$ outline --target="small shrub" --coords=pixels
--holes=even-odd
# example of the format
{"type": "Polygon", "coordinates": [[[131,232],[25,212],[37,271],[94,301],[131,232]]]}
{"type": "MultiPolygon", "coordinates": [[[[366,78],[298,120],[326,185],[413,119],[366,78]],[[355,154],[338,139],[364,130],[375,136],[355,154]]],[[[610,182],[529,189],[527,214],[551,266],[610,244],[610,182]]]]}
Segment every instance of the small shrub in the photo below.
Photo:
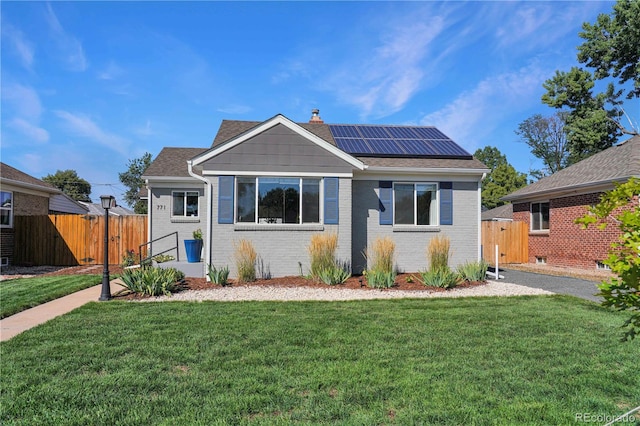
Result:
{"type": "Polygon", "coordinates": [[[343,263],[342,266],[337,263],[324,269],[319,272],[319,279],[329,285],[333,285],[342,284],[352,275],[349,271],[350,267],[349,267],[348,263],[343,263]]]}
{"type": "Polygon", "coordinates": [[[462,280],[474,282],[475,281],[485,281],[488,265],[483,259],[479,261],[471,262],[466,262],[462,265],[458,266],[457,271],[460,276],[462,280]]]}
{"type": "Polygon", "coordinates": [[[162,263],[174,260],[175,259],[173,256],[164,254],[160,254],[153,257],[153,260],[157,262],[158,263],[162,263]]]}
{"type": "Polygon", "coordinates": [[[395,282],[396,274],[394,271],[389,272],[380,270],[371,270],[365,271],[365,275],[367,282],[368,286],[372,288],[389,288],[393,286],[395,282]]]}
{"type": "Polygon", "coordinates": [[[208,276],[211,282],[216,285],[226,286],[228,285],[229,267],[225,266],[219,269],[213,265],[209,265],[208,270],[208,276]]]}
{"type": "Polygon", "coordinates": [[[128,250],[126,250],[123,256],[122,262],[121,265],[123,267],[127,267],[132,266],[136,264],[136,260],[135,251],[132,249],[128,250]]]}
{"type": "Polygon", "coordinates": [[[442,268],[425,271],[420,273],[421,277],[419,280],[423,285],[430,286],[438,287],[447,289],[455,287],[460,281],[460,277],[458,274],[447,267],[448,268],[442,268]]]}
{"type": "Polygon", "coordinates": [[[126,269],[122,272],[121,279],[127,289],[134,293],[152,296],[167,295],[176,289],[178,283],[184,279],[184,273],[174,268],[151,268],[126,269]]]}
{"type": "Polygon", "coordinates": [[[256,280],[256,269],[257,253],[253,245],[249,240],[242,239],[234,244],[235,248],[234,256],[236,262],[236,266],[238,273],[238,282],[251,282],[256,280]]]}
{"type": "Polygon", "coordinates": [[[200,228],[196,229],[198,230],[193,231],[192,235],[193,237],[193,239],[200,240],[202,240],[202,232],[200,228]]]}
{"type": "Polygon", "coordinates": [[[310,257],[311,264],[310,267],[310,274],[312,278],[319,279],[321,271],[323,271],[335,267],[336,263],[335,254],[338,243],[338,235],[335,233],[320,233],[312,235],[309,246],[307,247],[310,257]]]}
{"type": "Polygon", "coordinates": [[[389,237],[382,238],[378,237],[373,244],[371,248],[367,251],[366,256],[370,263],[369,265],[370,271],[382,272],[388,275],[393,273],[395,278],[394,268],[394,264],[395,242],[389,237]]]}
{"type": "Polygon", "coordinates": [[[428,269],[432,271],[438,269],[447,269],[450,252],[450,241],[448,237],[444,237],[436,236],[430,240],[427,250],[428,258],[430,267],[428,269]]]}

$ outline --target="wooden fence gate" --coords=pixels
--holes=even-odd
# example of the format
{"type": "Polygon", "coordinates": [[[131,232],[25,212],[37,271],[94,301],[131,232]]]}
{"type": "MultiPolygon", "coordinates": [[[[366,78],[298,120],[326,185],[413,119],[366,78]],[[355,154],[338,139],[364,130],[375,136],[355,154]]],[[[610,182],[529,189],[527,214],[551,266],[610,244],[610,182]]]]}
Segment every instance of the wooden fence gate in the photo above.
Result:
{"type": "Polygon", "coordinates": [[[492,221],[482,221],[482,245],[483,259],[491,265],[495,264],[495,247],[497,243],[499,249],[499,264],[508,263],[528,263],[528,224],[524,222],[492,221]]]}
{"type": "MultiPolygon", "coordinates": [[[[61,266],[69,266],[102,264],[104,260],[104,216],[80,215],[50,215],[46,216],[14,216],[14,264],[24,264],[61,266]]],[[[109,264],[120,264],[125,251],[133,249],[137,254],[139,245],[147,242],[147,216],[138,215],[126,216],[117,216],[109,215],[109,264]]]]}

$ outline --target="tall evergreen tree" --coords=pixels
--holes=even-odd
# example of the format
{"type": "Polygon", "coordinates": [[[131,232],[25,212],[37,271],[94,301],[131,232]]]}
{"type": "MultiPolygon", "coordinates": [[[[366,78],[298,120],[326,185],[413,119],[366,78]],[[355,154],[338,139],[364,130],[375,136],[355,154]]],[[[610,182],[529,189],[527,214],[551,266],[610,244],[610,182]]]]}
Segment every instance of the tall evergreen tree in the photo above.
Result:
{"type": "Polygon", "coordinates": [[[141,189],[144,185],[144,181],[142,178],[143,173],[151,163],[151,154],[147,152],[142,157],[129,160],[127,171],[119,174],[120,182],[128,188],[124,195],[124,199],[127,204],[134,209],[134,212],[138,214],[147,214],[147,203],[141,200],[139,194],[141,189]]]}
{"type": "Polygon", "coordinates": [[[485,148],[476,150],[474,156],[492,170],[482,182],[481,194],[482,196],[482,205],[489,209],[506,204],[507,203],[499,198],[527,185],[527,175],[516,171],[514,167],[508,163],[506,156],[499,151],[499,149],[491,146],[486,146],[485,148]]]}

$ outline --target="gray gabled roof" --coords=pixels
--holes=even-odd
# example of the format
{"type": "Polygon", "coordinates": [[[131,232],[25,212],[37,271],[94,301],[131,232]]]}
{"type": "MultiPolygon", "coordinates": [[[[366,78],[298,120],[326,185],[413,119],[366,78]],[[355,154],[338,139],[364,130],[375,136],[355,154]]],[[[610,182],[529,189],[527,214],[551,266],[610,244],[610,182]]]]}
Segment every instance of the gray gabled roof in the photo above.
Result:
{"type": "MultiPolygon", "coordinates": [[[[191,177],[188,172],[187,161],[199,156],[211,149],[215,149],[224,143],[241,135],[264,123],[259,121],[223,120],[214,139],[210,148],[179,148],[175,147],[163,148],[144,173],[142,177],[146,179],[171,178],[171,177],[186,178],[191,177]]],[[[353,157],[370,167],[403,169],[407,168],[434,169],[460,169],[469,172],[488,172],[487,167],[477,159],[402,158],[394,157],[353,157]]],[[[295,123],[310,132],[332,145],[337,146],[328,124],[307,122],[305,123],[295,123]]],[[[199,173],[195,166],[194,172],[199,173]]]]}
{"type": "Polygon", "coordinates": [[[623,182],[633,176],[640,177],[640,135],[634,137],[594,155],[516,191],[501,199],[509,201],[522,201],[537,197],[548,196],[573,191],[586,191],[590,188],[597,190],[606,185],[611,185],[615,182],[623,182]]]}
{"type": "Polygon", "coordinates": [[[513,220],[513,206],[511,203],[496,207],[492,209],[481,212],[481,221],[504,220],[513,220]]]}

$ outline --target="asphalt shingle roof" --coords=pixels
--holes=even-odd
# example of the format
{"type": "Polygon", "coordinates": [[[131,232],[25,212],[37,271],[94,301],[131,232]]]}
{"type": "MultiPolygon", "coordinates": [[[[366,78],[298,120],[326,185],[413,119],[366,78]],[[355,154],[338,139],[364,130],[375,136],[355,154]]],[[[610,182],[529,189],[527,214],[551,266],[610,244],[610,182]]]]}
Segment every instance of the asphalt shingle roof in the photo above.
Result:
{"type": "Polygon", "coordinates": [[[201,154],[208,150],[205,148],[187,148],[165,147],[153,161],[143,174],[143,177],[190,177],[187,166],[187,161],[201,154]]]}
{"type": "MultiPolygon", "coordinates": [[[[394,157],[356,157],[365,164],[372,167],[405,168],[425,168],[486,169],[485,165],[476,159],[457,159],[394,157]]],[[[187,161],[207,151],[205,148],[164,148],[144,173],[143,177],[189,177],[186,164],[187,161]]],[[[259,121],[223,120],[209,150],[215,148],[263,123],[259,121]]],[[[320,123],[307,123],[295,123],[336,147],[336,144],[328,124],[320,123]]]]}
{"type": "Polygon", "coordinates": [[[492,209],[481,212],[481,220],[486,221],[497,219],[508,219],[508,220],[513,218],[513,205],[511,203],[496,207],[492,209]]]}
{"type": "Polygon", "coordinates": [[[4,179],[10,180],[27,184],[32,185],[43,187],[44,190],[48,190],[50,192],[59,192],[56,187],[46,182],[29,175],[4,163],[0,163],[0,176],[4,179]]]}
{"type": "Polygon", "coordinates": [[[582,188],[619,181],[624,181],[633,176],[640,176],[640,136],[635,136],[624,142],[593,155],[581,161],[503,197],[503,199],[511,201],[522,200],[539,195],[552,194],[557,191],[566,190],[574,188],[582,188]]]}

